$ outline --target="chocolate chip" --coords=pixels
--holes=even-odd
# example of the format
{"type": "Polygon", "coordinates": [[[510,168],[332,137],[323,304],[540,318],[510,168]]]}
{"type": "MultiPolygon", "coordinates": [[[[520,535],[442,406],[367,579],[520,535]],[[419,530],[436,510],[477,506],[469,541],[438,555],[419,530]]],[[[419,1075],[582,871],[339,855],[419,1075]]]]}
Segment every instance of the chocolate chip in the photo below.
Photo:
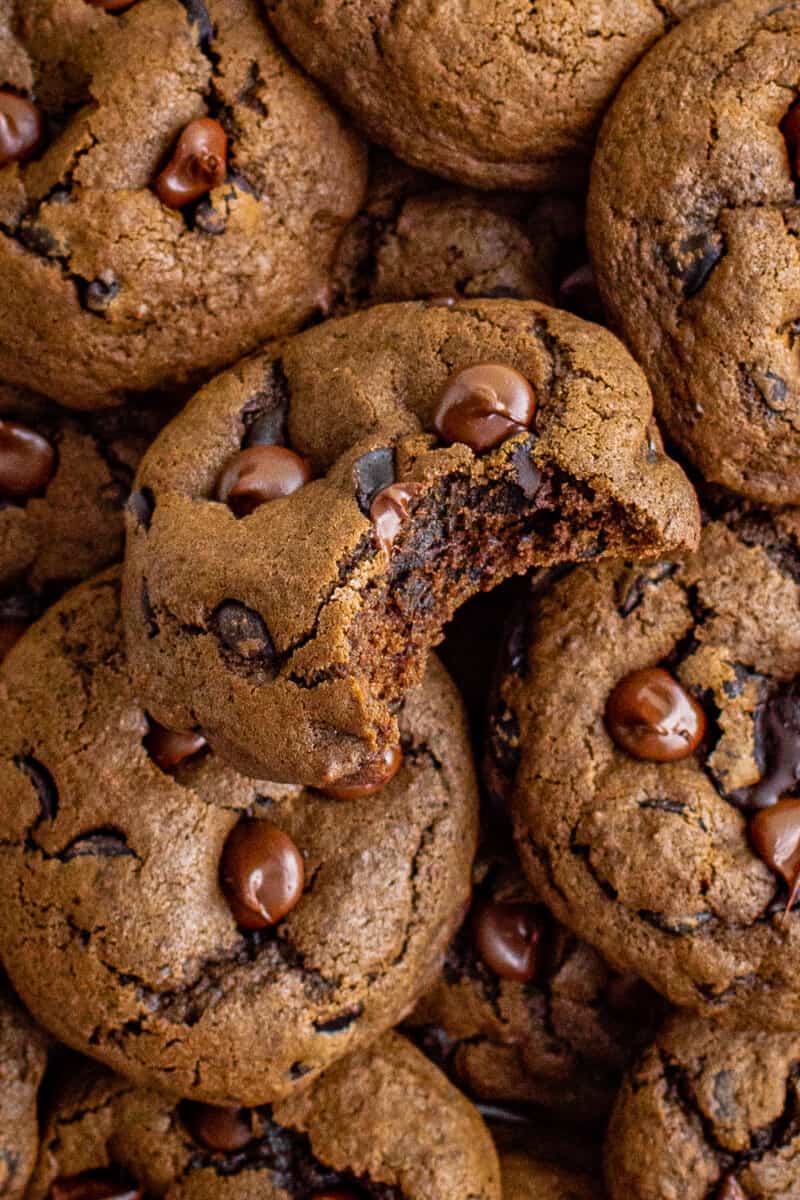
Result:
{"type": "Polygon", "coordinates": [[[52,1184],[49,1195],[51,1200],[143,1200],[143,1189],[124,1172],[113,1169],[101,1169],[58,1179],[52,1184]]]}
{"type": "Polygon", "coordinates": [[[790,168],[792,174],[796,180],[800,178],[800,101],[795,101],[781,122],[780,128],[785,139],[790,168]]]}
{"type": "Polygon", "coordinates": [[[33,155],[41,144],[44,132],[44,123],[39,109],[32,101],[7,90],[0,90],[0,168],[14,162],[24,162],[33,155]]]}
{"type": "Polygon", "coordinates": [[[644,761],[671,762],[685,758],[695,750],[705,734],[706,719],[702,708],[682,687],[669,672],[661,668],[649,668],[632,672],[617,684],[608,698],[605,713],[606,727],[614,742],[633,757],[644,761]]]}
{"type": "Polygon", "coordinates": [[[142,741],[152,759],[163,772],[173,771],[177,766],[201,753],[207,746],[206,740],[201,734],[194,732],[184,732],[171,730],[161,725],[152,718],[148,717],[149,730],[142,741]]]}
{"type": "Polygon", "coordinates": [[[641,1023],[646,1013],[651,1012],[654,1017],[660,1003],[659,999],[646,982],[632,973],[611,972],[603,990],[603,999],[610,1010],[622,1017],[636,1018],[641,1023]]]}
{"type": "Polygon", "coordinates": [[[37,794],[40,808],[40,820],[54,820],[58,812],[59,803],[58,792],[55,782],[49,770],[38,760],[32,756],[19,756],[14,758],[14,763],[30,780],[37,794]]]}
{"type": "Polygon", "coordinates": [[[211,1151],[229,1152],[241,1149],[253,1141],[252,1120],[249,1110],[242,1108],[223,1108],[197,1102],[185,1101],[181,1108],[181,1116],[192,1138],[211,1151]]]}
{"type": "Polygon", "coordinates": [[[372,503],[378,493],[393,484],[396,478],[395,451],[393,447],[371,449],[357,459],[353,468],[356,498],[360,511],[369,518],[372,503]]]}
{"type": "Polygon", "coordinates": [[[516,447],[511,457],[511,461],[515,472],[517,484],[521,488],[526,499],[532,500],[540,490],[543,478],[542,473],[533,463],[531,457],[532,442],[528,441],[516,447]]]}
{"type": "Polygon", "coordinates": [[[439,295],[432,295],[425,300],[426,307],[431,308],[439,307],[448,308],[452,308],[460,301],[460,296],[453,294],[443,294],[439,295]]]}
{"type": "Polygon", "coordinates": [[[773,805],[787,792],[800,782],[800,681],[795,681],[786,689],[772,696],[759,717],[757,733],[764,748],[766,770],[759,783],[751,789],[747,798],[750,808],[761,809],[773,805]]]}
{"type": "Polygon", "coordinates": [[[793,905],[800,882],[800,798],[784,798],[768,808],[763,808],[752,817],[749,824],[749,837],[754,850],[761,860],[775,873],[783,878],[790,890],[787,912],[793,905]]]}
{"type": "Polygon", "coordinates": [[[605,320],[605,314],[591,263],[586,262],[571,271],[559,284],[557,294],[558,306],[588,321],[602,324],[605,320]]]}
{"type": "Polygon", "coordinates": [[[358,1020],[363,1012],[363,1004],[358,1004],[333,1018],[323,1021],[314,1021],[314,1028],[317,1033],[332,1034],[340,1032],[348,1028],[358,1020]]]}
{"type": "Polygon", "coordinates": [[[92,831],[82,835],[71,842],[59,855],[59,859],[63,862],[68,862],[81,857],[136,857],[134,851],[129,847],[126,837],[122,832],[112,828],[105,828],[92,831]]]}
{"type": "Polygon", "coordinates": [[[262,413],[247,425],[243,448],[255,446],[270,446],[280,444],[283,440],[283,433],[285,421],[285,414],[280,408],[275,408],[262,413]]]}
{"type": "Polygon", "coordinates": [[[213,630],[225,648],[247,662],[271,665],[275,657],[275,650],[265,622],[257,612],[234,600],[227,600],[222,603],[213,614],[210,623],[213,630]]]}
{"type": "Polygon", "coordinates": [[[213,118],[205,117],[191,121],[182,132],[169,162],[156,179],[154,187],[157,195],[164,205],[173,209],[179,209],[200,198],[225,181],[227,167],[227,136],[221,124],[213,118]]]}
{"type": "Polygon", "coordinates": [[[474,917],[472,929],[475,946],[483,962],[498,976],[511,981],[526,982],[534,978],[539,963],[540,947],[544,926],[542,912],[532,904],[486,902],[479,904],[474,917]]]}
{"type": "Polygon", "coordinates": [[[686,239],[679,245],[679,259],[680,267],[678,272],[682,281],[683,298],[689,299],[698,294],[706,284],[712,272],[725,253],[725,244],[721,235],[714,232],[702,232],[686,239]]]}
{"type": "Polygon", "coordinates": [[[146,530],[150,529],[152,518],[155,508],[155,497],[150,487],[146,487],[132,493],[127,501],[127,508],[138,524],[146,530]]]}
{"type": "Polygon", "coordinates": [[[322,789],[325,795],[335,799],[346,800],[356,800],[368,797],[386,786],[398,772],[403,762],[403,754],[399,745],[386,748],[378,761],[357,776],[350,777],[322,789]]]}
{"type": "Polygon", "coordinates": [[[532,387],[525,377],[509,365],[494,363],[481,363],[458,370],[449,378],[441,394],[434,418],[435,428],[444,441],[465,443],[478,454],[487,451],[528,428],[535,412],[536,402],[532,387]]]}
{"type": "Polygon", "coordinates": [[[716,1193],[715,1200],[747,1200],[747,1196],[733,1175],[726,1175],[722,1181],[716,1193]]]}
{"type": "Polygon", "coordinates": [[[83,282],[80,288],[80,298],[82,306],[90,311],[104,316],[109,306],[119,293],[120,285],[112,271],[106,270],[97,278],[83,282]]]}
{"type": "Polygon", "coordinates": [[[370,517],[373,523],[376,541],[388,557],[391,553],[392,546],[402,526],[409,516],[409,502],[421,493],[423,485],[415,483],[393,483],[379,492],[375,497],[370,508],[370,517]]]}
{"type": "Polygon", "coordinates": [[[221,885],[234,917],[240,927],[251,930],[261,929],[278,922],[296,906],[302,894],[304,882],[304,866],[302,857],[291,838],[271,822],[246,819],[239,822],[228,836],[223,849],[220,870],[221,885]]]}
{"type": "Polygon", "coordinates": [[[239,517],[248,516],[264,503],[290,495],[304,486],[312,477],[309,463],[291,450],[279,445],[255,445],[233,455],[224,466],[217,481],[216,498],[226,504],[239,517]]]}
{"type": "Polygon", "coordinates": [[[42,436],[26,426],[17,422],[0,419],[0,500],[23,501],[43,492],[52,477],[55,467],[55,452],[51,444],[42,436]]]}

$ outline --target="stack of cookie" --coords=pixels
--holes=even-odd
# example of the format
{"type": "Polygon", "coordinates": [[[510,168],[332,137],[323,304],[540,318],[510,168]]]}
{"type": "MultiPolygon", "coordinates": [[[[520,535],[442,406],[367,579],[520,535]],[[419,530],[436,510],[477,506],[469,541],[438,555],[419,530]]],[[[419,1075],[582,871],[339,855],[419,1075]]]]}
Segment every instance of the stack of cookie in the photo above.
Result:
{"type": "Polygon", "coordinates": [[[537,5],[365,0],[0,0],[0,520],[0,1200],[680,1200],[789,1200],[800,1187],[800,785],[800,0],[624,0],[537,5]]]}

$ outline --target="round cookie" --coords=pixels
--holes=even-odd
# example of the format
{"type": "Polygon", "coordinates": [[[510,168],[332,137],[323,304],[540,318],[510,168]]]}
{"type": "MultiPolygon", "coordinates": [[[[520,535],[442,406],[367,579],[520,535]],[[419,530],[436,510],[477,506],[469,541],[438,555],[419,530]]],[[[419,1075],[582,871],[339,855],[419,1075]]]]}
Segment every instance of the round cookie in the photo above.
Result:
{"type": "Polygon", "coordinates": [[[605,1141],[605,1181],[611,1200],[773,1200],[791,1200],[800,1193],[800,1136],[796,1117],[800,1096],[800,1038],[795,1034],[728,1031],[688,1014],[669,1020],[651,1046],[628,1075],[617,1100],[605,1141]]]}
{"type": "Polygon", "coordinates": [[[441,976],[418,1004],[405,1025],[408,1032],[467,1093],[484,1101],[521,1102],[561,1113],[570,1120],[603,1121],[610,1110],[626,1064],[653,1035],[664,1005],[641,980],[612,972],[593,948],[573,937],[548,914],[508,853],[479,859],[471,912],[449,949],[441,976]],[[505,961],[511,948],[527,939],[534,950],[529,962],[505,961]]]}
{"type": "Polygon", "coordinates": [[[738,0],[696,15],[658,44],[623,86],[604,125],[594,163],[588,210],[588,234],[599,286],[611,319],[646,370],[665,429],[708,479],[765,504],[800,503],[800,371],[797,360],[796,316],[800,302],[799,221],[792,139],[785,119],[797,97],[800,68],[800,6],[793,2],[776,6],[767,0],[738,0]]]}
{"type": "Polygon", "coordinates": [[[340,231],[357,210],[364,187],[365,158],[362,146],[310,82],[286,59],[266,29],[257,0],[137,0],[120,13],[82,0],[4,0],[14,33],[0,40],[0,82],[34,101],[47,126],[35,157],[0,168],[0,270],[6,285],[0,298],[0,375],[75,408],[90,409],[121,402],[128,394],[198,381],[271,336],[283,335],[307,321],[323,303],[329,266],[340,231]]]}
{"type": "Polygon", "coordinates": [[[464,718],[455,690],[436,660],[399,713],[402,751],[393,781],[368,798],[348,800],[241,777],[196,740],[149,723],[129,680],[120,624],[118,574],[114,569],[68,594],[33,627],[6,657],[0,676],[0,803],[4,832],[0,856],[0,886],[8,899],[0,916],[0,954],[16,987],[34,1013],[59,1039],[136,1080],[212,1103],[262,1103],[286,1095],[402,1018],[436,974],[470,893],[477,820],[476,790],[464,718]]]}
{"type": "Polygon", "coordinates": [[[619,343],[604,330],[532,302],[486,300],[450,305],[415,303],[380,306],[309,329],[213,380],[163,432],[141,464],[131,505],[125,579],[125,621],[133,677],[154,716],[170,728],[198,730],[240,770],[320,786],[338,779],[370,779],[398,739],[394,707],[422,672],[427,652],[461,602],[531,565],[626,553],[649,556],[695,544],[698,520],[695,495],[679,468],[663,455],[644,378],[619,343]]]}
{"type": "Polygon", "coordinates": [[[635,62],[677,19],[708,0],[676,0],[658,5],[642,0],[607,0],[601,7],[584,0],[569,5],[556,0],[530,5],[500,0],[488,10],[477,3],[467,7],[459,0],[412,0],[400,6],[387,0],[334,0],[321,6],[313,0],[263,0],[271,20],[293,55],[348,110],[370,139],[388,147],[402,159],[450,179],[485,189],[579,187],[585,177],[597,126],[608,101],[635,62]]]}
{"type": "Polygon", "coordinates": [[[588,1176],[564,1169],[538,1160],[529,1154],[521,1152],[502,1154],[500,1161],[503,1200],[603,1200],[603,1188],[588,1176]]]}
{"type": "Polygon", "coordinates": [[[491,1139],[477,1112],[424,1057],[398,1035],[388,1034],[371,1047],[347,1058],[296,1097],[254,1110],[215,1110],[203,1105],[176,1101],[94,1069],[64,1084],[44,1127],[39,1161],[28,1195],[33,1200],[67,1194],[77,1200],[124,1193],[195,1200],[407,1200],[500,1200],[499,1168],[491,1139]],[[118,1183],[115,1191],[94,1191],[98,1180],[118,1183]]]}
{"type": "Polygon", "coordinates": [[[742,1026],[794,1029],[800,1020],[800,997],[793,960],[800,937],[800,910],[791,908],[796,870],[796,782],[800,775],[798,676],[800,672],[800,510],[775,515],[746,511],[706,525],[698,551],[680,563],[584,565],[530,604],[528,631],[519,631],[514,663],[501,686],[491,740],[495,760],[507,773],[517,767],[513,801],[516,831],[524,869],[557,917],[601,951],[613,966],[638,973],[675,1003],[742,1026]]]}
{"type": "Polygon", "coordinates": [[[0,975],[0,1200],[21,1200],[37,1158],[39,1138],[37,1111],[38,1093],[47,1062],[47,1040],[42,1031],[37,1028],[13,996],[4,979],[0,975]]]}

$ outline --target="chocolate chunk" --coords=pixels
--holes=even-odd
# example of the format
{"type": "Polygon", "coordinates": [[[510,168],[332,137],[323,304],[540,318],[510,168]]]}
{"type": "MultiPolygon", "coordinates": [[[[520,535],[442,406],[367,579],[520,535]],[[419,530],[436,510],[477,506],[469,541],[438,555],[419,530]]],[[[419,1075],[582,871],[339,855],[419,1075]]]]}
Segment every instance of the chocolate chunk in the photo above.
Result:
{"type": "Polygon", "coordinates": [[[104,1170],[88,1171],[78,1175],[57,1179],[53,1184],[50,1191],[50,1200],[143,1200],[143,1189],[125,1174],[114,1169],[104,1170]]]}
{"type": "Polygon", "coordinates": [[[790,170],[795,179],[800,179],[800,101],[795,101],[786,114],[781,123],[780,127],[785,139],[790,170]]]}
{"type": "Polygon", "coordinates": [[[383,489],[375,496],[370,509],[370,516],[374,526],[375,538],[388,557],[391,553],[392,546],[403,524],[409,517],[409,502],[422,492],[422,485],[415,483],[394,483],[383,489]]]}
{"type": "Polygon", "coordinates": [[[355,777],[351,777],[324,788],[324,794],[332,798],[344,800],[357,800],[370,796],[388,784],[398,772],[403,762],[403,755],[400,746],[392,746],[385,750],[377,763],[355,777]]]}
{"type": "Polygon", "coordinates": [[[146,487],[131,494],[127,503],[127,508],[140,526],[147,530],[150,528],[155,507],[155,498],[151,488],[146,487]]]}
{"type": "Polygon", "coordinates": [[[443,294],[439,295],[433,295],[427,298],[425,302],[428,308],[442,307],[445,308],[453,308],[459,302],[460,298],[458,295],[450,294],[443,294]]]}
{"type": "Polygon", "coordinates": [[[712,272],[725,253],[724,239],[717,233],[711,231],[694,235],[682,242],[679,248],[679,270],[684,298],[689,299],[698,294],[706,284],[712,272]]]}
{"type": "Polygon", "coordinates": [[[252,1122],[249,1110],[242,1108],[224,1108],[196,1102],[187,1101],[182,1105],[181,1112],[184,1123],[193,1139],[212,1151],[229,1152],[243,1148],[253,1140],[252,1122]]]}
{"type": "Polygon", "coordinates": [[[761,781],[750,790],[748,801],[750,808],[761,809],[773,805],[787,792],[800,783],[800,679],[787,689],[773,696],[766,705],[759,719],[758,732],[763,745],[766,762],[766,769],[761,781]]]}
{"type": "Polygon", "coordinates": [[[254,445],[235,454],[223,467],[217,483],[217,499],[227,504],[238,517],[245,517],[266,502],[290,495],[308,483],[311,477],[310,464],[291,450],[279,445],[254,445]]]}
{"type": "Polygon", "coordinates": [[[105,828],[92,831],[82,835],[73,841],[60,853],[59,857],[62,862],[68,862],[81,857],[136,857],[134,851],[129,847],[126,837],[121,831],[111,828],[105,828]]]}
{"type": "Polygon", "coordinates": [[[247,662],[271,665],[275,657],[275,650],[265,622],[257,612],[234,600],[226,600],[215,610],[210,623],[213,630],[225,648],[247,662]]]}
{"type": "Polygon", "coordinates": [[[271,822],[247,819],[239,822],[228,836],[223,850],[220,868],[221,885],[234,917],[240,927],[251,930],[261,929],[278,922],[296,906],[302,894],[304,882],[304,866],[302,858],[292,839],[271,822]]]}
{"type": "Polygon", "coordinates": [[[0,90],[0,168],[14,162],[22,162],[31,157],[39,147],[43,138],[44,126],[42,116],[37,106],[31,101],[8,90],[0,90]]]}
{"type": "Polygon", "coordinates": [[[542,473],[534,464],[531,458],[532,443],[528,441],[519,445],[514,451],[511,457],[518,485],[522,490],[526,499],[533,500],[541,488],[543,478],[542,473]]]}
{"type": "Polygon", "coordinates": [[[767,808],[763,808],[751,818],[749,826],[749,837],[754,850],[761,860],[775,873],[783,878],[789,889],[788,911],[793,905],[800,882],[800,798],[785,798],[767,808]]]}
{"type": "Polygon", "coordinates": [[[588,321],[602,324],[605,320],[605,314],[591,263],[587,262],[572,270],[559,284],[557,294],[558,306],[588,321]]]}
{"type": "Polygon", "coordinates": [[[99,315],[105,315],[109,306],[119,293],[120,285],[112,271],[106,270],[97,278],[83,282],[80,288],[80,299],[84,308],[99,315]]]}
{"type": "Polygon", "coordinates": [[[371,449],[357,459],[353,468],[356,498],[359,508],[364,515],[369,517],[372,503],[378,493],[393,484],[396,478],[395,451],[393,447],[371,449]]]}
{"type": "Polygon", "coordinates": [[[157,178],[154,186],[156,194],[166,207],[179,209],[203,196],[224,182],[227,169],[227,136],[221,124],[213,118],[204,117],[191,121],[182,132],[169,162],[157,178]]]}
{"type": "Polygon", "coordinates": [[[243,441],[243,449],[256,446],[270,446],[282,444],[284,436],[285,412],[279,407],[275,407],[261,413],[252,420],[246,423],[246,432],[243,441]]]}
{"type": "Polygon", "coordinates": [[[459,442],[467,445],[477,453],[485,452],[497,446],[510,437],[527,429],[533,418],[536,402],[532,387],[525,377],[509,365],[494,363],[481,363],[458,370],[448,380],[441,394],[434,418],[435,429],[444,440],[451,443],[459,442]]]}
{"type": "Polygon", "coordinates": [[[15,764],[30,780],[38,796],[40,808],[40,820],[54,820],[58,812],[58,791],[54,780],[49,770],[40,762],[32,756],[14,758],[15,764]]]}
{"type": "Polygon", "coordinates": [[[646,761],[663,762],[677,761],[690,755],[702,740],[706,726],[706,718],[702,708],[667,671],[661,668],[650,668],[636,671],[623,678],[612,691],[606,704],[605,719],[608,732],[617,745],[635,758],[646,761]]]}
{"type": "Polygon", "coordinates": [[[479,905],[473,920],[473,935],[475,946],[483,962],[499,977],[518,982],[525,982],[534,978],[539,964],[540,947],[544,926],[541,912],[534,905],[519,903],[501,903],[487,902],[479,905]]]}
{"type": "Polygon", "coordinates": [[[206,740],[201,734],[194,732],[184,732],[171,730],[161,725],[152,718],[148,718],[150,728],[142,741],[152,759],[162,771],[170,772],[182,763],[202,752],[207,746],[206,740]]]}
{"type": "Polygon", "coordinates": [[[363,1004],[358,1004],[333,1018],[323,1021],[316,1021],[314,1024],[315,1031],[324,1034],[332,1034],[340,1032],[350,1027],[362,1015],[363,1009],[363,1004]]]}
{"type": "Polygon", "coordinates": [[[55,453],[53,447],[44,437],[20,423],[0,419],[0,500],[23,501],[43,492],[52,477],[55,467],[55,453]]]}

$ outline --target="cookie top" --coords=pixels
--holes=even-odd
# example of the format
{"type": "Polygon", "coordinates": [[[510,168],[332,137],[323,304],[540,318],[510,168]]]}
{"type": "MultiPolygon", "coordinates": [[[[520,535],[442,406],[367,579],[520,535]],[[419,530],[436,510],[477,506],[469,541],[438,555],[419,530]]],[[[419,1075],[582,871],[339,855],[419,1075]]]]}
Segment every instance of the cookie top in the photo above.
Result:
{"type": "Polygon", "coordinates": [[[500,1200],[499,1168],[491,1139],[477,1112],[424,1057],[398,1035],[388,1034],[367,1050],[361,1050],[333,1068],[300,1095],[267,1108],[224,1110],[173,1100],[93,1068],[65,1083],[44,1126],[40,1159],[29,1191],[30,1200],[44,1200],[59,1181],[78,1199],[98,1194],[80,1187],[94,1178],[114,1180],[150,1195],[203,1200],[303,1200],[333,1196],[345,1200],[500,1200]]]}
{"type": "Polygon", "coordinates": [[[0,375],[75,408],[93,408],[121,401],[127,394],[198,380],[271,336],[284,334],[308,320],[324,300],[328,268],[338,234],[358,208],[364,185],[365,158],[362,146],[316,89],[285,57],[266,29],[257,0],[138,0],[123,11],[110,11],[84,0],[3,0],[6,33],[0,41],[0,74],[6,87],[30,101],[45,124],[33,157],[0,168],[0,269],[6,284],[0,302],[0,375]]]}
{"type": "Polygon", "coordinates": [[[698,521],[695,495],[679,468],[662,453],[644,378],[618,341],[604,330],[533,302],[487,300],[446,305],[417,303],[380,306],[309,329],[215,379],[164,431],[141,464],[131,505],[125,587],[126,630],[133,675],[154,716],[170,728],[198,730],[240,770],[317,785],[374,771],[398,739],[393,708],[423,670],[426,654],[457,607],[472,594],[532,565],[623,553],[656,554],[695,543],[698,521]]]}
{"type": "Polygon", "coordinates": [[[792,140],[784,122],[795,99],[800,59],[800,5],[791,2],[777,6],[766,0],[738,0],[696,15],[658,44],[623,86],[604,125],[594,163],[588,210],[589,240],[601,293],[612,319],[647,372],[665,428],[708,479],[768,504],[800,503],[800,371],[797,360],[796,319],[800,297],[799,215],[796,200],[797,174],[792,140]]]}
{"type": "Polygon", "coordinates": [[[47,1040],[45,1035],[31,1020],[13,996],[5,980],[0,975],[0,1199],[5,1200],[20,1200],[35,1164],[39,1146],[37,1103],[39,1087],[45,1070],[47,1055],[47,1040]]]}
{"type": "Polygon", "coordinates": [[[275,29],[297,60],[339,100],[369,137],[408,162],[450,179],[483,188],[515,188],[543,190],[557,186],[575,187],[583,183],[597,125],[608,101],[635,61],[671,24],[705,0],[679,0],[657,5],[641,0],[613,0],[598,7],[586,0],[570,5],[553,2],[522,7],[513,0],[493,4],[490,11],[468,10],[457,0],[432,5],[425,0],[413,0],[399,8],[388,0],[337,0],[322,6],[311,0],[263,0],[275,29]]]}
{"type": "Polygon", "coordinates": [[[68,594],[33,627],[6,657],[0,676],[0,806],[6,832],[0,855],[0,881],[9,899],[0,918],[0,953],[20,994],[46,1027],[63,1041],[132,1077],[183,1095],[220,1103],[261,1103],[289,1093],[313,1074],[401,1020],[437,971],[469,897],[477,824],[476,790],[463,714],[455,690],[436,660],[400,712],[402,759],[391,782],[365,800],[347,800],[241,777],[198,740],[154,725],[135,696],[126,666],[120,623],[117,573],[114,569],[68,594]]]}
{"type": "Polygon", "coordinates": [[[800,775],[798,676],[800,672],[800,511],[788,510],[775,518],[749,511],[706,525],[698,551],[679,563],[584,565],[533,601],[512,669],[501,687],[503,742],[506,768],[518,763],[514,801],[516,832],[524,868],[558,918],[600,949],[612,964],[638,973],[675,1003],[748,1026],[795,1029],[800,1019],[794,948],[800,941],[800,911],[785,912],[793,885],[793,859],[779,864],[780,840],[795,850],[793,790],[800,775]],[[765,848],[774,839],[773,872],[765,848]]]}
{"type": "Polygon", "coordinates": [[[603,1187],[588,1177],[539,1160],[524,1152],[515,1152],[503,1155],[500,1160],[503,1200],[603,1200],[603,1187]]]}
{"type": "Polygon", "coordinates": [[[722,1030],[710,1023],[686,1014],[671,1019],[626,1079],[618,1098],[605,1141],[605,1175],[610,1200],[662,1200],[666,1196],[697,1200],[789,1200],[800,1193],[800,1136],[796,1116],[800,1095],[800,1038],[796,1035],[722,1030]]]}
{"type": "Polygon", "coordinates": [[[418,1004],[405,1025],[411,1036],[472,1096],[488,1101],[523,1102],[562,1113],[571,1120],[602,1121],[610,1111],[624,1068],[655,1031],[665,1007],[646,984],[632,976],[615,974],[592,947],[572,936],[549,915],[507,851],[479,856],[471,911],[448,951],[442,974],[418,1004]]]}

